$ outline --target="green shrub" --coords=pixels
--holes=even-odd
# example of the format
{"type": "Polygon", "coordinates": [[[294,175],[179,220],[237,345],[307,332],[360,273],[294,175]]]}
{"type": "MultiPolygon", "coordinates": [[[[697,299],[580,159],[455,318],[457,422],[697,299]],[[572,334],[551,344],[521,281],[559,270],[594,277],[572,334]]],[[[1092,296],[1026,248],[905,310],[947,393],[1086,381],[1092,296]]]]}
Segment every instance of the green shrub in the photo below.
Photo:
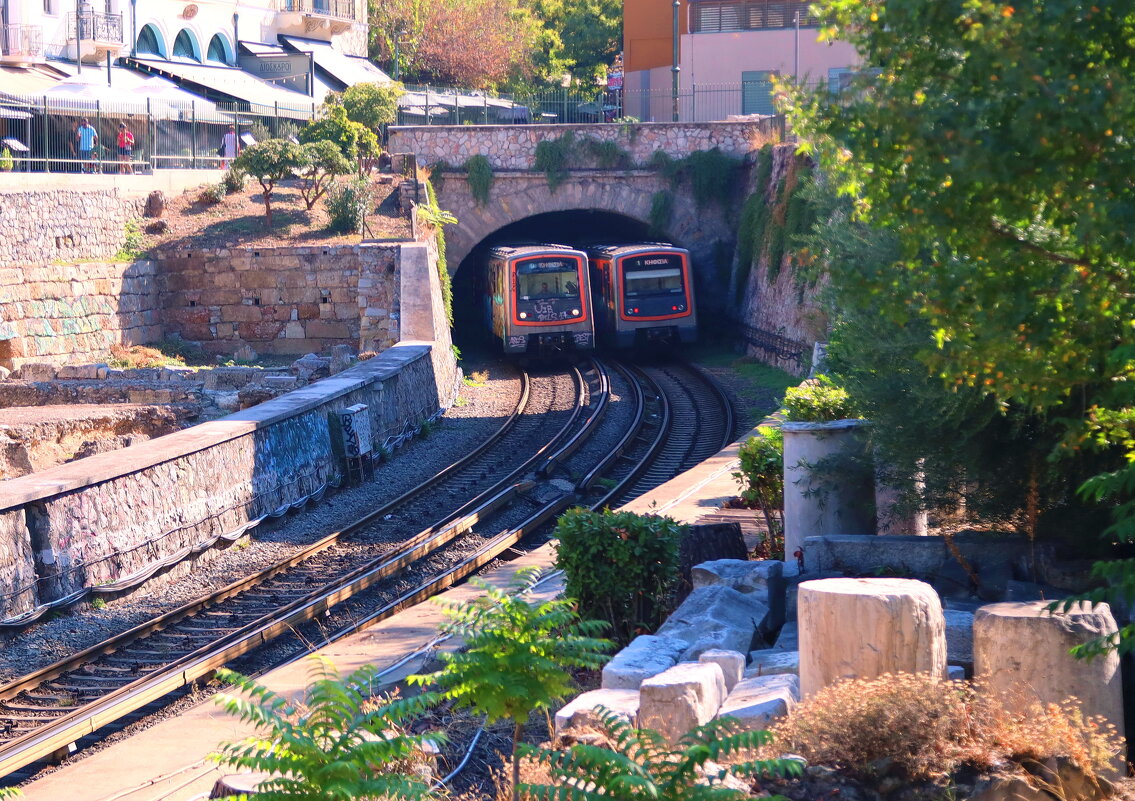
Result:
{"type": "Polygon", "coordinates": [[[14,168],[14,161],[10,150],[8,147],[4,147],[2,151],[0,151],[0,171],[7,172],[11,172],[14,168]]]}
{"type": "Polygon", "coordinates": [[[534,165],[537,170],[544,172],[549,188],[553,193],[566,180],[572,159],[575,154],[576,146],[576,140],[573,132],[569,131],[562,136],[555,140],[546,139],[538,142],[535,152],[534,165]]]}
{"type": "Polygon", "coordinates": [[[373,191],[368,181],[362,178],[355,179],[333,184],[327,189],[324,202],[328,216],[327,229],[332,232],[347,233],[361,233],[367,216],[374,202],[373,191]]]}
{"type": "Polygon", "coordinates": [[[244,172],[232,166],[224,172],[221,182],[221,185],[227,194],[236,194],[244,191],[247,184],[248,175],[244,172]]]}
{"type": "Polygon", "coordinates": [[[524,756],[547,768],[551,782],[547,784],[523,784],[520,788],[526,798],[542,801],[709,801],[740,801],[749,797],[748,793],[725,785],[725,779],[770,775],[799,776],[802,770],[798,761],[781,759],[749,759],[756,749],[771,741],[767,731],[745,731],[735,719],[727,717],[712,720],[693,729],[672,746],[661,734],[649,729],[636,729],[607,708],[599,707],[602,732],[609,746],[578,743],[567,750],[523,747],[524,756]]]}
{"type": "Polygon", "coordinates": [[[214,205],[223,201],[227,193],[224,183],[205,185],[198,195],[197,201],[204,205],[214,205]]]}
{"type": "Polygon", "coordinates": [[[397,117],[398,98],[405,93],[401,83],[392,82],[381,84],[369,82],[352,85],[328,100],[343,106],[350,120],[361,124],[373,131],[378,131],[381,126],[395,121],[397,117]]]}
{"type": "Polygon", "coordinates": [[[554,532],[559,541],[556,566],[565,571],[565,594],[577,599],[581,616],[605,620],[611,624],[614,639],[624,645],[640,632],[655,630],[665,619],[679,575],[679,543],[685,527],[667,517],[610,511],[596,512],[576,507],[560,517],[554,532]]]}
{"type": "Polygon", "coordinates": [[[342,105],[331,105],[324,107],[325,115],[310,122],[300,131],[298,138],[301,143],[306,143],[326,140],[334,142],[347,160],[353,164],[376,155],[380,152],[378,140],[374,132],[362,124],[349,119],[347,110],[342,105]]]}
{"type": "Polygon", "coordinates": [[[783,559],[783,530],[784,456],[783,435],[779,428],[760,427],[757,435],[747,440],[739,447],[740,470],[732,474],[741,487],[741,498],[750,506],[759,509],[764,517],[768,533],[769,557],[783,559]]]}
{"type": "Polygon", "coordinates": [[[471,194],[478,205],[483,206],[488,203],[494,178],[492,165],[484,155],[475,155],[466,161],[464,165],[471,194]]]}
{"type": "Polygon", "coordinates": [[[140,225],[137,220],[127,220],[124,225],[123,243],[115,257],[117,261],[135,261],[143,255],[144,249],[145,236],[140,225]]]}
{"type": "Polygon", "coordinates": [[[857,417],[854,406],[848,393],[844,388],[837,386],[826,376],[819,377],[787,390],[784,399],[784,410],[786,420],[794,422],[826,422],[857,417]]]}
{"type": "Polygon", "coordinates": [[[410,676],[410,683],[437,684],[457,708],[469,707],[485,715],[488,724],[505,718],[514,724],[513,759],[513,787],[516,794],[521,733],[532,711],[545,709],[567,696],[574,686],[569,668],[598,668],[606,661],[602,654],[613,644],[597,637],[606,625],[596,620],[581,620],[569,598],[558,598],[540,603],[523,598],[543,579],[538,567],[519,571],[515,585],[501,591],[476,578],[472,581],[485,593],[471,602],[447,605],[444,632],[458,636],[465,646],[457,653],[440,652],[443,669],[430,675],[410,676]]]}

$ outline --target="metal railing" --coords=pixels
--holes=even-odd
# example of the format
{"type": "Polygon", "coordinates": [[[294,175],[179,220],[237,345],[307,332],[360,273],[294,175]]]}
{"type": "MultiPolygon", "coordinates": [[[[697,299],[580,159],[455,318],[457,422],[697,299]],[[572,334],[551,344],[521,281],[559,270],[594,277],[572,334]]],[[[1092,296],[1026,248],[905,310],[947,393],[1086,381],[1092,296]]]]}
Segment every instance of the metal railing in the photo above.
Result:
{"type": "MultiPolygon", "coordinates": [[[[78,12],[78,32],[81,40],[120,44],[124,43],[122,14],[112,14],[88,10],[78,12]]],[[[76,30],[76,12],[71,12],[68,16],[68,38],[73,42],[76,30]]]]}
{"type": "Polygon", "coordinates": [[[19,56],[38,57],[43,54],[43,36],[41,26],[35,25],[10,24],[0,26],[0,56],[19,56]]]}
{"type": "Polygon", "coordinates": [[[15,171],[131,174],[163,168],[219,168],[224,163],[219,150],[229,125],[236,125],[238,135],[250,134],[256,139],[293,136],[317,111],[315,104],[256,106],[199,101],[181,102],[155,99],[118,103],[74,97],[24,96],[0,94],[0,117],[7,123],[0,145],[11,153],[15,171]],[[132,135],[134,144],[129,153],[119,151],[118,138],[121,122],[132,135]],[[80,130],[84,118],[97,136],[80,130]]]}
{"type": "Polygon", "coordinates": [[[354,0],[281,0],[282,10],[288,12],[295,12],[347,20],[353,20],[355,16],[354,0]]]}
{"type": "Polygon", "coordinates": [[[753,30],[780,29],[794,27],[798,13],[801,27],[814,27],[819,25],[819,18],[809,12],[810,2],[798,0],[721,0],[717,2],[702,2],[691,5],[690,27],[692,33],[708,33],[753,30]]]}

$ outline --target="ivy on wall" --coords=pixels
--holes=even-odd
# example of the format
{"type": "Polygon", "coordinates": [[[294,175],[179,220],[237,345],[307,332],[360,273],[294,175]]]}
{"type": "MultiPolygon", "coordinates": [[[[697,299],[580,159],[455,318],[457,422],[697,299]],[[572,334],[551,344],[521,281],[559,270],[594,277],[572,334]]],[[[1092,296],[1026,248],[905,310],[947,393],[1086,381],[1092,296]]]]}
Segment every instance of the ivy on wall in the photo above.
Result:
{"type": "Polygon", "coordinates": [[[484,155],[474,155],[467,160],[464,166],[470,191],[477,205],[483,206],[488,203],[494,178],[492,165],[484,155]]]}
{"type": "Polygon", "coordinates": [[[766,145],[759,151],[755,190],[746,200],[742,208],[738,232],[738,288],[743,287],[754,264],[763,256],[767,257],[767,279],[770,284],[778,278],[786,256],[795,243],[797,238],[810,230],[815,220],[815,210],[808,189],[814,179],[811,169],[802,158],[794,157],[773,192],[768,191],[772,179],[773,149],[771,145],[766,145]]]}

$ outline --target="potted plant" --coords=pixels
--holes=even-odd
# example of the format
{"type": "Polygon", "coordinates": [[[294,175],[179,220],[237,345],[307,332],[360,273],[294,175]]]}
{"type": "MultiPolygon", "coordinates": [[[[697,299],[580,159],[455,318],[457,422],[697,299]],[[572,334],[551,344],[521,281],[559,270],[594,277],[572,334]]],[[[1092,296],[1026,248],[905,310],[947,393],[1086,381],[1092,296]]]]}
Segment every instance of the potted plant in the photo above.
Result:
{"type": "Polygon", "coordinates": [[[786,559],[797,558],[807,536],[843,534],[874,534],[874,503],[873,474],[865,448],[864,426],[868,422],[858,417],[847,391],[824,376],[819,376],[785,392],[782,429],[784,444],[784,522],[786,559]]]}

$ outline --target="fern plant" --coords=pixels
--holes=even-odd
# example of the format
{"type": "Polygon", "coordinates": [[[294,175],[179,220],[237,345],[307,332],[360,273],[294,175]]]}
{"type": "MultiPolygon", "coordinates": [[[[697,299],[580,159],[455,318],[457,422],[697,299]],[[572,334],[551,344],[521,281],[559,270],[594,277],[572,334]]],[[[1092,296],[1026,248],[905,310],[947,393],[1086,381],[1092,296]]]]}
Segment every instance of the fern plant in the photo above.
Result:
{"type": "Polygon", "coordinates": [[[557,599],[538,604],[523,598],[543,578],[541,570],[534,568],[519,571],[516,583],[505,589],[494,588],[482,581],[473,581],[485,594],[470,602],[448,605],[445,612],[449,619],[442,630],[461,638],[467,646],[462,652],[439,654],[445,666],[433,674],[408,677],[410,683],[439,685],[444,697],[453,700],[457,708],[471,708],[484,715],[489,724],[505,718],[513,723],[512,783],[514,799],[518,798],[519,748],[523,727],[534,710],[545,708],[568,695],[573,686],[569,668],[598,668],[606,661],[603,655],[613,644],[597,636],[607,625],[601,621],[580,620],[570,599],[557,599]]]}
{"type": "Polygon", "coordinates": [[[600,706],[598,710],[602,729],[611,744],[607,747],[579,743],[566,750],[524,746],[521,754],[546,766],[554,784],[522,784],[519,789],[526,797],[543,801],[731,801],[748,797],[747,793],[724,785],[728,777],[748,777],[756,775],[800,775],[802,766],[795,760],[742,758],[752,755],[758,747],[772,741],[769,732],[744,730],[739,722],[729,717],[714,719],[688,732],[674,745],[670,745],[664,736],[654,730],[634,728],[610,709],[600,706]],[[729,765],[718,765],[718,760],[729,760],[729,765]]]}
{"type": "Polygon", "coordinates": [[[218,674],[223,681],[231,682],[241,694],[221,694],[216,701],[230,713],[256,726],[257,733],[239,742],[226,743],[212,758],[219,764],[272,774],[260,786],[256,797],[265,801],[334,801],[359,798],[424,799],[430,791],[422,777],[412,774],[413,766],[421,761],[424,744],[444,742],[443,733],[407,734],[402,725],[423,713],[438,697],[429,693],[406,699],[387,696],[371,697],[377,682],[377,669],[369,665],[342,677],[328,660],[313,656],[311,666],[312,681],[305,691],[306,703],[296,703],[235,672],[223,670],[218,674]]]}

